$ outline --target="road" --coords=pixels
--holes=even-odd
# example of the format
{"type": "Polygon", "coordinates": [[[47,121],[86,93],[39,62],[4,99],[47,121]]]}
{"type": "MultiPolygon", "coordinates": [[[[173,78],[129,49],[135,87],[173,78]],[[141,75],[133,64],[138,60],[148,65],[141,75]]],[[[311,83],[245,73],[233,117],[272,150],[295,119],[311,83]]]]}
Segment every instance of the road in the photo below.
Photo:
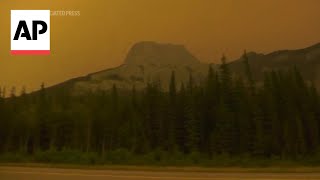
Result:
{"type": "Polygon", "coordinates": [[[37,168],[29,167],[31,168],[21,167],[0,167],[0,180],[146,180],[150,179],[153,180],[184,180],[320,180],[320,173],[251,173],[243,172],[239,173],[226,172],[228,173],[216,172],[176,172],[170,171],[166,172],[160,171],[140,171],[132,170],[128,171],[122,170],[87,170],[69,169],[47,168],[37,168]]]}

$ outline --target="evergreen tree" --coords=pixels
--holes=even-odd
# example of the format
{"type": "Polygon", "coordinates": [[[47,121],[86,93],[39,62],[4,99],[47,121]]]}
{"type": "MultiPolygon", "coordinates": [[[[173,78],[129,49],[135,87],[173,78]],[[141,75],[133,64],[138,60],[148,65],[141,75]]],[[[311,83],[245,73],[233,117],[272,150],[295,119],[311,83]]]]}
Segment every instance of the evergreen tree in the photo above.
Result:
{"type": "Polygon", "coordinates": [[[167,147],[170,151],[175,150],[176,150],[176,134],[175,130],[177,125],[178,118],[177,111],[177,104],[176,99],[177,101],[177,97],[176,82],[175,74],[174,70],[171,74],[170,82],[169,87],[169,93],[168,118],[166,123],[167,135],[168,146],[167,147]]]}
{"type": "Polygon", "coordinates": [[[248,56],[245,50],[244,53],[242,57],[243,59],[245,72],[249,88],[250,92],[253,94],[254,94],[255,88],[255,84],[252,73],[250,65],[248,56]]]}
{"type": "Polygon", "coordinates": [[[50,142],[50,138],[49,113],[49,108],[48,95],[47,97],[45,86],[43,82],[41,85],[41,88],[39,92],[40,93],[38,101],[37,113],[38,117],[38,123],[37,123],[39,127],[37,129],[39,130],[38,135],[34,135],[39,137],[38,141],[36,146],[37,146],[42,150],[48,150],[49,148],[50,142]]]}

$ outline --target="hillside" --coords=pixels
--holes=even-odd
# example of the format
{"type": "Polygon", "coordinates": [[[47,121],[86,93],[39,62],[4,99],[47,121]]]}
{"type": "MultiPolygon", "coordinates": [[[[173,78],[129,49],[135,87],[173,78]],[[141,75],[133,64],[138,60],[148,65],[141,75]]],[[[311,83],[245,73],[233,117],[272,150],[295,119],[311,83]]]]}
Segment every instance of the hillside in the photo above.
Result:
{"type": "MultiPolygon", "coordinates": [[[[90,74],[86,76],[73,79],[53,87],[54,88],[68,87],[72,92],[72,94],[80,94],[93,91],[101,90],[105,91],[111,89],[114,84],[120,89],[128,90],[135,86],[137,90],[144,88],[148,82],[160,81],[163,90],[168,90],[168,81],[173,70],[176,76],[176,80],[179,87],[182,82],[186,82],[191,74],[199,85],[204,79],[208,71],[209,64],[203,63],[194,56],[182,45],[166,44],[162,44],[154,42],[138,42],[129,51],[125,59],[123,64],[117,67],[90,74]]],[[[253,75],[256,81],[262,81],[264,73],[272,70],[285,69],[297,67],[307,81],[313,81],[320,88],[320,43],[307,48],[295,50],[286,50],[276,51],[269,54],[261,54],[253,52],[248,53],[249,61],[253,75]]],[[[232,61],[228,61],[234,76],[244,76],[244,71],[242,58],[232,61]]],[[[210,64],[213,68],[218,69],[219,65],[210,64]]]]}

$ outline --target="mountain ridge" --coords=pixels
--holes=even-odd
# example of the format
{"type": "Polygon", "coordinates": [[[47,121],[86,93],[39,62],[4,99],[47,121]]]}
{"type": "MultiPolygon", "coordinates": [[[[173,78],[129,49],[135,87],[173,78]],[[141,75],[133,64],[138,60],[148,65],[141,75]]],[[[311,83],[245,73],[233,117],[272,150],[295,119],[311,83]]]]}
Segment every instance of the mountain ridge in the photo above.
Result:
{"type": "MultiPolygon", "coordinates": [[[[178,85],[188,80],[191,73],[196,82],[200,83],[204,80],[210,65],[217,69],[220,65],[204,63],[199,60],[189,52],[185,46],[166,43],[160,43],[149,41],[143,41],[137,43],[132,46],[124,60],[123,64],[117,67],[107,69],[89,74],[85,76],[74,78],[51,87],[49,88],[54,88],[68,86],[74,94],[79,94],[90,91],[103,90],[110,90],[115,83],[121,89],[131,89],[133,85],[138,89],[144,88],[148,82],[160,80],[165,91],[168,87],[168,83],[172,71],[175,71],[178,85]]],[[[261,82],[264,72],[274,69],[286,69],[296,65],[307,80],[315,82],[320,88],[320,42],[311,46],[305,48],[292,50],[280,50],[265,54],[253,52],[248,52],[249,62],[256,80],[261,82]]],[[[233,73],[239,76],[245,76],[241,57],[233,61],[228,62],[233,73]]]]}

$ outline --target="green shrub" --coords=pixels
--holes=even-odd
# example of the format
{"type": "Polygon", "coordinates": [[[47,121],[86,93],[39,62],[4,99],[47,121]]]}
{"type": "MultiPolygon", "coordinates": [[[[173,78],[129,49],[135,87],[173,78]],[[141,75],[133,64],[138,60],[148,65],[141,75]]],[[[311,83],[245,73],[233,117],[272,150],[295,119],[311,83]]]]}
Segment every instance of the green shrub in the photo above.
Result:
{"type": "Polygon", "coordinates": [[[40,152],[36,152],[34,156],[34,160],[37,162],[48,163],[61,163],[80,164],[96,164],[100,161],[98,161],[99,158],[97,154],[92,152],[86,153],[78,151],[69,150],[59,151],[52,150],[50,151],[40,152]]]}
{"type": "Polygon", "coordinates": [[[118,149],[116,150],[107,152],[106,156],[104,160],[108,163],[108,162],[112,164],[129,164],[132,159],[132,153],[125,149],[118,149]]]}
{"type": "Polygon", "coordinates": [[[9,152],[7,153],[1,154],[0,157],[0,162],[12,163],[27,162],[29,161],[28,157],[24,154],[20,153],[13,153],[9,152]]]}

